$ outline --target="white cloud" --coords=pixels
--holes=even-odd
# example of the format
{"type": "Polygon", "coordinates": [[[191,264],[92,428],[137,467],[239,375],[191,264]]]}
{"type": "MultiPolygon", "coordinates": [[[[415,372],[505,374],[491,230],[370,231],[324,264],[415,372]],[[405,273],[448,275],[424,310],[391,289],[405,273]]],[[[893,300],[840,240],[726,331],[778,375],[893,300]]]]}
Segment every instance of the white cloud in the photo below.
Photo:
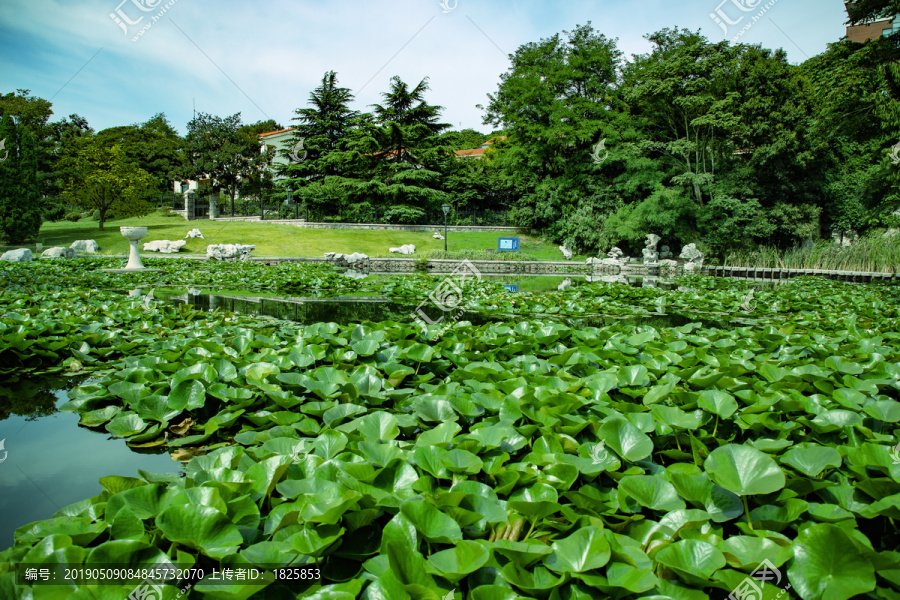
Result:
{"type": "MultiPolygon", "coordinates": [[[[429,75],[432,89],[428,101],[445,106],[444,122],[485,130],[476,104],[485,103],[509,65],[507,55],[520,46],[591,21],[597,30],[618,41],[626,56],[651,49],[642,36],[663,27],[701,28],[715,42],[724,37],[709,17],[718,0],[627,2],[623,0],[575,0],[562,4],[537,1],[459,0],[456,10],[444,15],[439,0],[380,0],[376,3],[345,0],[262,0],[251,3],[234,0],[179,0],[134,44],[109,17],[122,0],[5,0],[0,7],[0,30],[8,33],[0,70],[0,85],[5,92],[21,87],[49,99],[80,69],[84,68],[54,100],[55,118],[78,112],[97,129],[145,120],[157,112],[164,112],[183,133],[195,100],[199,111],[222,115],[241,112],[246,123],[270,117],[290,126],[294,109],[306,106],[308,95],[328,69],[337,71],[341,84],[358,92],[357,110],[379,101],[394,74],[412,84],[429,75]],[[83,65],[102,47],[102,51],[88,66],[83,65]]],[[[781,0],[745,35],[746,41],[770,47],[784,46],[795,63],[804,59],[794,42],[808,55],[818,54],[843,34],[843,2],[828,0],[811,13],[807,2],[781,0]]],[[[129,1],[121,9],[136,18],[138,14],[129,1]]]]}

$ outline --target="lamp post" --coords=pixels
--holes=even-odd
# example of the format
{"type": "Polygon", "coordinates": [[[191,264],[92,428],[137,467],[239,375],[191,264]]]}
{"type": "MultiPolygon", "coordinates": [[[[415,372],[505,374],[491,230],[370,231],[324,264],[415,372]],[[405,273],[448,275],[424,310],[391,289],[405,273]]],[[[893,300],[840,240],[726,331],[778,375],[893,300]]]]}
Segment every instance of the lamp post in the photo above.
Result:
{"type": "Polygon", "coordinates": [[[451,205],[447,204],[442,204],[442,208],[444,216],[445,234],[444,233],[445,249],[445,254],[447,251],[447,217],[451,209],[451,205]]]}

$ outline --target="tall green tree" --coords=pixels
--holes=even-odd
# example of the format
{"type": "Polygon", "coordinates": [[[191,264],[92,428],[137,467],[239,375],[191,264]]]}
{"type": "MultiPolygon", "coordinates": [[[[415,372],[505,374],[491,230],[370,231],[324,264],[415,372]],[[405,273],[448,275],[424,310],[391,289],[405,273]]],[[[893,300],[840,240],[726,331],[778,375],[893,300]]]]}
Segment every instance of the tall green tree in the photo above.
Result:
{"type": "Polygon", "coordinates": [[[325,73],[319,85],[309,95],[307,108],[296,108],[294,120],[296,125],[290,147],[283,152],[283,161],[277,168],[280,175],[287,178],[285,191],[314,209],[330,213],[336,213],[351,206],[365,202],[366,196],[368,161],[354,134],[365,118],[349,106],[354,99],[350,89],[339,85],[337,74],[333,70],[325,73]]]}
{"type": "Polygon", "coordinates": [[[628,136],[629,124],[624,118],[617,73],[622,68],[622,54],[613,40],[596,31],[590,23],[522,46],[512,56],[509,71],[503,74],[497,92],[490,95],[483,122],[508,131],[508,143],[497,145],[497,161],[505,171],[508,185],[514,186],[519,199],[514,212],[516,222],[545,230],[548,235],[581,251],[593,250],[598,244],[597,233],[603,228],[603,217],[619,202],[605,191],[611,177],[621,170],[619,158],[606,154],[628,136]]]}
{"type": "Polygon", "coordinates": [[[370,144],[374,145],[374,152],[369,154],[375,159],[373,170],[375,184],[369,193],[382,208],[388,221],[400,223],[424,222],[428,211],[435,211],[442,203],[451,203],[452,197],[441,189],[443,174],[452,167],[454,159],[450,149],[440,144],[439,134],[450,126],[439,121],[442,107],[428,103],[424,95],[429,89],[427,77],[412,88],[396,75],[391,80],[390,90],[382,94],[383,103],[373,105],[375,121],[365,129],[370,144]]]}
{"type": "Polygon", "coordinates": [[[22,125],[17,128],[11,115],[7,112],[0,121],[0,186],[0,235],[8,244],[21,244],[34,239],[38,233],[42,222],[41,215],[41,197],[38,178],[37,142],[29,127],[22,125]]]}
{"type": "Polygon", "coordinates": [[[183,178],[198,180],[208,180],[210,189],[216,195],[223,190],[228,194],[233,202],[240,190],[243,181],[252,177],[258,177],[272,157],[260,153],[258,138],[241,133],[242,122],[240,113],[224,118],[204,113],[200,113],[188,123],[188,131],[185,141],[185,163],[183,178]]]}
{"type": "Polygon", "coordinates": [[[900,142],[900,96],[892,91],[894,84],[890,70],[882,61],[887,42],[884,38],[861,44],[845,41],[831,44],[826,52],[807,61],[801,66],[808,83],[806,90],[815,115],[809,130],[824,170],[822,197],[823,219],[826,230],[855,230],[862,232],[871,227],[883,226],[891,213],[900,207],[900,170],[891,157],[894,146],[900,142]]]}
{"type": "Polygon", "coordinates": [[[116,145],[110,146],[95,136],[77,139],[77,152],[67,160],[66,169],[74,173],[63,193],[63,198],[71,204],[99,212],[99,231],[103,231],[105,222],[111,214],[120,217],[145,215],[150,211],[150,204],[146,201],[152,196],[155,186],[151,175],[131,162],[123,149],[116,145]]]}
{"type": "Polygon", "coordinates": [[[123,151],[128,161],[150,174],[154,181],[154,191],[159,194],[171,193],[172,183],[184,169],[184,154],[181,147],[183,142],[168,122],[164,114],[160,113],[144,124],[113,127],[96,133],[98,143],[110,145],[118,145],[123,151]]]}

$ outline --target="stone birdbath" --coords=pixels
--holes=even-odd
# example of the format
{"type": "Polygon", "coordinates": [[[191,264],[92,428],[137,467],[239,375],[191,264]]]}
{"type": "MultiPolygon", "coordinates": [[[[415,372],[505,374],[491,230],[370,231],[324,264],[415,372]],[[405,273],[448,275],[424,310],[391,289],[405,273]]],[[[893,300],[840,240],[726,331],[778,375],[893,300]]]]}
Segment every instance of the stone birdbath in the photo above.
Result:
{"type": "Polygon", "coordinates": [[[147,227],[120,227],[121,234],[130,242],[130,253],[128,262],[124,270],[144,270],[145,268],[141,260],[138,247],[138,242],[146,236],[148,230],[147,227]]]}
{"type": "Polygon", "coordinates": [[[144,273],[155,272],[159,272],[160,269],[145,268],[141,260],[138,248],[138,242],[146,236],[148,229],[147,227],[120,227],[120,232],[130,243],[130,251],[128,263],[125,268],[117,269],[100,269],[101,271],[111,273],[129,273],[140,272],[144,273]]]}

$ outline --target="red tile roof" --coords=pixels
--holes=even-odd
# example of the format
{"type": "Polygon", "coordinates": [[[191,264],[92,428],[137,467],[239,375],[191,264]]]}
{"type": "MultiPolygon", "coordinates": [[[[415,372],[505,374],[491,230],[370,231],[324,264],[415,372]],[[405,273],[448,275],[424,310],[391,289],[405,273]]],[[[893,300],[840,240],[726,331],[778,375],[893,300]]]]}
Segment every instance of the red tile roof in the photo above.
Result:
{"type": "Polygon", "coordinates": [[[260,134],[257,136],[261,138],[270,136],[291,131],[292,131],[296,128],[286,128],[288,129],[284,129],[276,131],[260,134]]]}

